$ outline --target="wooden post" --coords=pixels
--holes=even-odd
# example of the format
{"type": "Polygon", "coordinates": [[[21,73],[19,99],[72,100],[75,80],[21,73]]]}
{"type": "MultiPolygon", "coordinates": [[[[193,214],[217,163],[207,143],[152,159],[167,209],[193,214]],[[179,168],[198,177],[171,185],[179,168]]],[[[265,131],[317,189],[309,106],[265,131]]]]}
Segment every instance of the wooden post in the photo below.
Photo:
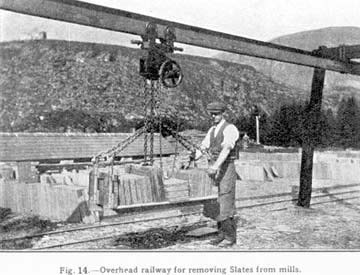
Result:
{"type": "Polygon", "coordinates": [[[259,126],[260,128],[259,123],[259,117],[257,114],[256,119],[256,143],[259,144],[260,144],[260,134],[259,129],[260,131],[259,126]]]}
{"type": "Polygon", "coordinates": [[[311,92],[310,102],[308,106],[308,114],[309,120],[307,121],[308,129],[305,135],[302,147],[301,172],[300,170],[300,187],[298,201],[298,206],[306,207],[310,207],[311,196],[312,188],[312,179],[313,161],[313,157],[315,145],[314,138],[318,133],[316,133],[316,126],[319,122],[321,114],[321,106],[322,96],[324,84],[325,74],[326,70],[315,67],[313,76],[311,92]]]}

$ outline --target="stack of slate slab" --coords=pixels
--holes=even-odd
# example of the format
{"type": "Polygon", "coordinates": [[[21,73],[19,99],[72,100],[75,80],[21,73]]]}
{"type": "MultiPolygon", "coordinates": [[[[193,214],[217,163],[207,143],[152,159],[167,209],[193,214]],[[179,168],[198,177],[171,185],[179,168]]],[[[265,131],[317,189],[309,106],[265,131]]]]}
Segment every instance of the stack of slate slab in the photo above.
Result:
{"type": "Polygon", "coordinates": [[[157,201],[157,198],[152,191],[150,183],[150,179],[148,177],[132,174],[123,174],[115,177],[114,188],[113,192],[114,196],[113,205],[114,207],[123,205],[127,205],[148,203],[152,202],[157,201]]]}
{"type": "Polygon", "coordinates": [[[205,169],[195,168],[194,169],[184,170],[179,170],[175,173],[174,177],[177,179],[183,180],[187,183],[189,190],[189,197],[193,198],[196,197],[204,197],[212,195],[216,193],[216,187],[214,191],[214,185],[212,180],[208,175],[205,169]]]}
{"type": "Polygon", "coordinates": [[[171,179],[166,179],[164,182],[164,187],[166,200],[171,202],[176,201],[185,201],[189,199],[190,195],[190,190],[189,181],[175,178],[169,178],[171,179]]]}
{"type": "Polygon", "coordinates": [[[0,179],[11,180],[15,179],[15,172],[11,166],[4,164],[0,164],[0,179]]]}
{"type": "Polygon", "coordinates": [[[160,168],[152,166],[144,166],[131,164],[125,166],[124,170],[118,172],[114,170],[112,178],[108,172],[99,172],[97,180],[97,187],[96,194],[92,194],[94,188],[90,188],[89,198],[94,196],[97,204],[107,208],[113,209],[125,206],[139,205],[144,206],[149,203],[171,201],[186,201],[192,198],[198,198],[210,196],[216,194],[212,181],[209,177],[204,169],[200,169],[180,170],[176,171],[172,177],[164,180],[160,168]]]}
{"type": "Polygon", "coordinates": [[[97,179],[97,187],[96,194],[93,194],[94,190],[93,185],[93,180],[90,179],[89,197],[95,197],[96,204],[103,206],[105,208],[115,208],[126,205],[136,205],[156,202],[160,202],[165,200],[164,186],[161,173],[159,169],[149,166],[131,165],[127,165],[124,171],[120,171],[114,170],[112,178],[108,172],[99,172],[97,179]]]}
{"type": "Polygon", "coordinates": [[[125,172],[130,174],[134,174],[139,176],[146,177],[149,181],[151,194],[150,197],[151,197],[153,202],[157,202],[164,201],[165,199],[163,177],[161,169],[157,167],[150,166],[134,165],[133,164],[125,166],[125,172]]]}
{"type": "Polygon", "coordinates": [[[8,181],[0,180],[0,207],[9,208],[14,212],[23,213],[28,213],[46,218],[71,222],[78,222],[90,214],[87,207],[87,196],[86,191],[82,188],[77,186],[53,185],[41,183],[21,183],[17,181],[8,181]]]}

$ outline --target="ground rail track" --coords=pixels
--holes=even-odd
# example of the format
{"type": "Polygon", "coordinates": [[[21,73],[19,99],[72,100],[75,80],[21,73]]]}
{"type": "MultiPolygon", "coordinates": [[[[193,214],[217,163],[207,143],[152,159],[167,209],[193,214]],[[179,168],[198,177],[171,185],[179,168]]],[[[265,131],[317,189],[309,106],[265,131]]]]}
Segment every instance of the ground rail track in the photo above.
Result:
{"type": "MultiPolygon", "coordinates": [[[[40,241],[39,245],[36,245],[30,249],[35,250],[62,249],[68,247],[75,250],[77,246],[84,248],[87,244],[114,240],[125,236],[130,232],[140,232],[159,227],[169,230],[176,230],[181,227],[208,226],[214,226],[216,223],[206,218],[202,219],[202,210],[197,210],[160,217],[155,210],[151,217],[139,218],[135,219],[116,221],[105,221],[104,223],[87,226],[78,226],[61,230],[50,231],[19,237],[0,240],[0,244],[24,241],[22,240],[40,241]],[[41,242],[43,238],[51,240],[49,241],[41,242]]],[[[291,191],[286,193],[277,193],[272,195],[256,196],[237,199],[237,210],[266,207],[268,211],[281,211],[293,206],[297,200],[291,191]]],[[[360,184],[350,184],[325,188],[314,189],[312,199],[312,207],[332,202],[349,203],[355,201],[360,201],[360,184]]]]}

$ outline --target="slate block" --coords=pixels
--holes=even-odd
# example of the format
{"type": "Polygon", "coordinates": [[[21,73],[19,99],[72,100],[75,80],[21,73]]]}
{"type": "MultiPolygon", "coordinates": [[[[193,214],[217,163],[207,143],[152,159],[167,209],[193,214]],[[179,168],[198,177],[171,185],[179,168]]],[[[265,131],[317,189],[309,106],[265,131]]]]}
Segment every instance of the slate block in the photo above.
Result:
{"type": "Polygon", "coordinates": [[[212,191],[212,181],[208,175],[207,174],[205,169],[190,169],[188,170],[179,170],[175,173],[174,177],[178,179],[180,179],[188,181],[189,189],[189,193],[190,197],[201,197],[210,195],[212,191]]]}
{"type": "Polygon", "coordinates": [[[210,227],[201,227],[190,231],[186,233],[186,236],[192,237],[196,237],[199,238],[209,236],[217,233],[218,231],[217,229],[210,227]]]}

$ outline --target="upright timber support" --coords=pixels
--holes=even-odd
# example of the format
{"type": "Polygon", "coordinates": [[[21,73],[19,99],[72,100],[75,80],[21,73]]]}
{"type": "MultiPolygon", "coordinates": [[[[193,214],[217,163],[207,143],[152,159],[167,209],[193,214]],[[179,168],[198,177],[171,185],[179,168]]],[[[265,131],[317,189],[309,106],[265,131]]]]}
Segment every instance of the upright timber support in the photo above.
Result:
{"type": "Polygon", "coordinates": [[[318,135],[317,130],[321,115],[321,106],[325,75],[326,70],[318,68],[315,68],[312,82],[311,95],[310,102],[307,109],[307,117],[310,119],[306,122],[308,126],[307,128],[307,132],[303,141],[302,152],[301,166],[300,177],[300,187],[298,201],[298,206],[306,207],[309,208],[311,199],[312,187],[312,181],[313,159],[315,144],[315,137],[318,135]]]}

